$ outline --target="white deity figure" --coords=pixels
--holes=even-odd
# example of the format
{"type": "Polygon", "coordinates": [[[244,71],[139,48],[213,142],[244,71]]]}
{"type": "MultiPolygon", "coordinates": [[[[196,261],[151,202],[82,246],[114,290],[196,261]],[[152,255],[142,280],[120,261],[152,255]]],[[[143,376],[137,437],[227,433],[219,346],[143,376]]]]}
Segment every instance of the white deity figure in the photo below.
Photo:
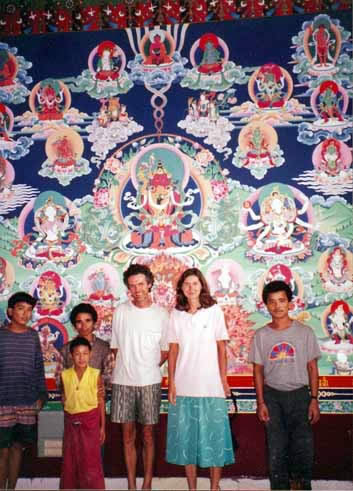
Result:
{"type": "Polygon", "coordinates": [[[256,215],[249,202],[244,202],[244,207],[248,212],[250,216],[255,223],[250,225],[245,225],[240,222],[240,229],[248,231],[259,230],[256,240],[255,247],[259,252],[264,252],[277,254],[281,254],[298,248],[299,244],[294,245],[292,236],[297,225],[309,229],[313,228],[312,224],[306,222],[300,219],[299,215],[306,213],[310,201],[306,198],[301,208],[297,209],[296,205],[293,198],[284,194],[279,190],[278,186],[274,185],[273,189],[269,195],[260,203],[260,215],[256,215]]]}

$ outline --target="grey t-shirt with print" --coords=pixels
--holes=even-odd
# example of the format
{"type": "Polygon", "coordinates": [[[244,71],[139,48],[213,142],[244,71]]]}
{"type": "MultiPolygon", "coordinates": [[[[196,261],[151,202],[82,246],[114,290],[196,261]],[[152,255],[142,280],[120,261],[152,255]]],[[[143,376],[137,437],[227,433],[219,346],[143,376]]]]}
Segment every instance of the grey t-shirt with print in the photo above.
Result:
{"type": "Polygon", "coordinates": [[[250,350],[249,357],[249,361],[264,366],[264,381],[266,385],[278,390],[285,391],[293,390],[309,384],[307,367],[307,363],[314,359],[320,358],[321,354],[315,334],[311,328],[297,321],[292,321],[289,328],[282,330],[272,329],[270,325],[266,325],[256,331],[250,350]]]}

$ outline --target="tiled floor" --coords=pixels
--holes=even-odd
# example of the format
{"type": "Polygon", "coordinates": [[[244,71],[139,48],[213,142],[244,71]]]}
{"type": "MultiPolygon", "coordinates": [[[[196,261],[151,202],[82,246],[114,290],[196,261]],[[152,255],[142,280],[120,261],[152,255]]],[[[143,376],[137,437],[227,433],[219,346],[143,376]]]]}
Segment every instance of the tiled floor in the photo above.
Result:
{"type": "MultiPolygon", "coordinates": [[[[239,491],[258,490],[269,490],[269,480],[241,479],[232,479],[226,478],[221,481],[222,491],[229,490],[239,491]]],[[[52,479],[39,478],[31,480],[23,478],[19,480],[16,489],[29,490],[56,490],[59,486],[59,479],[50,478],[52,479]]],[[[160,491],[172,491],[187,490],[186,480],[183,478],[155,478],[153,482],[153,489],[160,491]]],[[[353,483],[348,481],[329,481],[320,480],[311,482],[313,490],[345,491],[346,490],[353,491],[353,483]]],[[[126,490],[126,479],[118,478],[120,479],[106,479],[106,489],[113,490],[126,490]]],[[[198,483],[198,490],[209,490],[209,480],[205,478],[199,478],[198,483]]],[[[142,480],[138,478],[138,489],[141,489],[142,480]]]]}

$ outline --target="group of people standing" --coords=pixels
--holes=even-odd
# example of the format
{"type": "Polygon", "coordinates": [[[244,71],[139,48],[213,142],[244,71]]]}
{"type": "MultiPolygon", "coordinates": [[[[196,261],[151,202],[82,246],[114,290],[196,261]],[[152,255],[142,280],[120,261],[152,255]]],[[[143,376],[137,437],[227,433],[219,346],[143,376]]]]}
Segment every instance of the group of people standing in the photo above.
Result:
{"type": "MultiPolygon", "coordinates": [[[[102,463],[102,446],[105,440],[105,390],[112,385],[111,421],[122,425],[123,446],[129,490],[136,490],[136,432],[142,428],[144,475],[142,489],[152,490],[153,465],[155,456],[154,429],[159,420],[161,396],[161,367],[168,358],[168,397],[169,401],[166,460],[170,463],[184,466],[189,490],[197,490],[197,466],[210,468],[210,490],[219,491],[222,467],[235,462],[226,399],[231,394],[227,381],[226,343],[229,339],[222,310],[211,295],[205,278],[197,268],[188,269],[179,278],[176,291],[176,305],[171,314],[152,302],[153,273],[145,265],[133,264],[124,272],[123,280],[128,290],[128,300],[117,307],[113,318],[111,345],[93,335],[98,314],[90,304],[80,304],[71,311],[70,319],[78,334],[72,341],[63,346],[56,374],[57,382],[62,391],[65,418],[60,489],[104,489],[104,475],[102,463]]],[[[300,489],[311,489],[311,474],[313,455],[311,425],[319,419],[317,359],[321,356],[315,336],[310,328],[290,319],[289,312],[292,293],[286,283],[276,281],[264,286],[263,299],[273,319],[269,324],[256,331],[251,349],[249,361],[253,362],[258,416],[265,425],[268,443],[271,489],[290,489],[290,479],[300,483],[300,489]]],[[[36,300],[28,294],[20,292],[10,297],[8,304],[9,324],[0,329],[0,489],[14,489],[19,471],[23,448],[35,440],[35,419],[47,397],[39,338],[35,331],[27,327],[36,300]]]]}

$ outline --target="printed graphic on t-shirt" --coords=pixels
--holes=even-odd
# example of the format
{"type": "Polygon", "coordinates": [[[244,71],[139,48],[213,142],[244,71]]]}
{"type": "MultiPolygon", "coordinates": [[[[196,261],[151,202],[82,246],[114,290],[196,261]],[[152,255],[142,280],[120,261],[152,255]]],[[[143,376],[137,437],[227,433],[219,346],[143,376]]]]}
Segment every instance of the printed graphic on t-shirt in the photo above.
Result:
{"type": "Polygon", "coordinates": [[[273,346],[269,354],[269,360],[273,362],[280,363],[289,363],[295,361],[295,347],[289,343],[285,342],[281,342],[273,346]]]}

